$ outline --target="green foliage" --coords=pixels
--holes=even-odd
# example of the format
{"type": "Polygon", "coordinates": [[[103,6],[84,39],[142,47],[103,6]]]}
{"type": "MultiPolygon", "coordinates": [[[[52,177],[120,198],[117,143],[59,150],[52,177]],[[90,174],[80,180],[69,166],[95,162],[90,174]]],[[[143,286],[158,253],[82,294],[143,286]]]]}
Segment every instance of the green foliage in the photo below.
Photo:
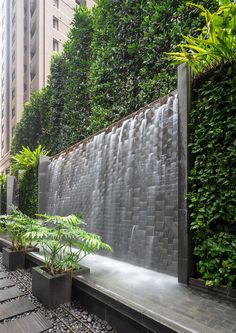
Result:
{"type": "Polygon", "coordinates": [[[32,94],[30,102],[25,103],[24,107],[23,114],[21,121],[16,125],[15,133],[12,142],[11,146],[11,150],[12,156],[20,152],[23,146],[28,146],[32,150],[36,149],[39,144],[41,144],[49,148],[50,148],[49,141],[50,143],[50,134],[48,126],[49,122],[49,111],[50,93],[48,88],[45,88],[40,91],[32,94]]]}
{"type": "Polygon", "coordinates": [[[22,212],[32,217],[37,213],[38,203],[38,172],[39,156],[45,156],[49,153],[40,144],[33,152],[27,147],[22,147],[22,151],[14,156],[12,158],[11,170],[13,174],[18,173],[19,175],[19,207],[22,212]]]}
{"type": "Polygon", "coordinates": [[[32,231],[26,232],[26,238],[32,239],[41,245],[45,260],[45,268],[51,275],[74,270],[79,269],[80,265],[80,260],[88,254],[93,254],[100,250],[112,251],[111,247],[108,244],[104,243],[99,235],[93,234],[85,231],[82,226],[86,224],[82,218],[76,215],[72,214],[67,217],[43,215],[37,215],[43,219],[38,221],[38,226],[32,231]]]}
{"type": "Polygon", "coordinates": [[[49,151],[53,154],[61,150],[63,144],[60,140],[61,121],[64,103],[64,85],[66,78],[66,68],[64,56],[63,54],[54,54],[51,65],[51,69],[49,78],[48,83],[50,94],[50,112],[49,119],[50,117],[49,126],[50,138],[49,151]]]}
{"type": "Polygon", "coordinates": [[[92,27],[92,17],[87,8],[83,6],[78,6],[76,10],[74,18],[70,32],[68,41],[64,44],[64,59],[65,63],[66,79],[63,85],[63,110],[61,115],[60,132],[59,139],[61,145],[55,148],[57,152],[83,139],[88,136],[88,131],[90,111],[89,96],[89,92],[87,82],[87,78],[91,63],[91,49],[92,27]]]}
{"type": "Polygon", "coordinates": [[[204,242],[200,244],[195,247],[195,254],[201,259],[198,263],[198,268],[199,272],[202,276],[208,286],[227,284],[228,288],[236,285],[236,236],[227,232],[219,232],[206,238],[204,242]]]}
{"type": "Polygon", "coordinates": [[[33,94],[30,101],[25,104],[22,120],[17,124],[15,134],[12,143],[11,150],[14,155],[21,150],[22,146],[27,146],[34,150],[40,144],[44,145],[52,155],[58,152],[84,138],[88,135],[89,119],[90,112],[89,93],[87,83],[87,78],[91,61],[91,52],[90,48],[92,35],[92,17],[90,12],[84,6],[80,6],[75,9],[75,14],[68,40],[64,47],[64,52],[60,54],[54,54],[52,59],[50,73],[48,81],[48,86],[39,92],[33,94]]]}
{"type": "Polygon", "coordinates": [[[236,60],[236,4],[231,2],[230,0],[220,1],[222,5],[215,13],[211,14],[209,10],[205,8],[201,5],[188,3],[193,7],[198,9],[205,18],[206,24],[201,30],[201,34],[196,38],[192,36],[184,36],[185,42],[184,44],[178,44],[182,52],[174,52],[169,54],[173,59],[179,62],[185,62],[191,65],[191,66],[197,74],[214,67],[223,62],[227,63],[236,60]]]}
{"type": "Polygon", "coordinates": [[[1,215],[0,218],[0,224],[1,230],[3,230],[7,232],[9,237],[10,237],[12,245],[12,249],[18,251],[22,250],[26,250],[28,248],[32,247],[32,239],[29,237],[26,238],[25,236],[27,232],[29,233],[33,231],[38,222],[37,221],[32,219],[18,210],[17,208],[13,206],[11,215],[1,215]]]}
{"type": "MultiPolygon", "coordinates": [[[[181,41],[181,35],[190,33],[196,37],[196,28],[203,26],[204,20],[197,12],[185,6],[187,0],[136,0],[99,0],[92,13],[81,5],[76,9],[71,31],[63,53],[53,57],[47,89],[34,95],[29,103],[25,105],[21,122],[17,126],[12,145],[13,154],[18,153],[23,145],[34,149],[40,144],[44,145],[52,155],[66,148],[72,144],[100,130],[114,122],[176,88],[176,70],[163,53],[175,51],[175,44],[181,41]]],[[[217,7],[217,0],[197,0],[196,3],[214,11],[217,7]]]]}
{"type": "Polygon", "coordinates": [[[235,112],[236,108],[236,63],[222,65],[198,78],[193,91],[193,107],[190,116],[190,147],[193,163],[189,178],[190,190],[188,197],[191,214],[193,237],[195,246],[194,251],[198,262],[197,267],[200,274],[206,281],[208,285],[226,284],[230,287],[236,285],[236,253],[235,249],[236,237],[236,154],[236,142],[235,138],[236,128],[235,112]]]}
{"type": "Polygon", "coordinates": [[[46,149],[40,145],[33,151],[31,151],[29,147],[22,147],[22,151],[14,156],[13,155],[12,160],[11,169],[13,173],[20,171],[22,172],[26,171],[31,168],[33,168],[37,169],[38,167],[39,161],[39,157],[48,155],[48,151],[46,151],[46,149]]]}
{"type": "MultiPolygon", "coordinates": [[[[132,0],[121,1],[111,0],[99,0],[94,10],[94,31],[92,45],[93,60],[89,76],[89,80],[91,95],[91,104],[92,112],[90,128],[93,133],[116,121],[152,101],[176,89],[176,70],[163,53],[173,51],[176,43],[180,42],[181,34],[187,34],[190,30],[194,35],[197,27],[202,26],[203,20],[199,15],[185,6],[186,0],[164,0],[158,1],[150,0],[146,1],[140,0],[136,1],[132,0]]],[[[196,3],[215,9],[218,1],[201,0],[196,3]]]]}
{"type": "Polygon", "coordinates": [[[6,214],[6,199],[7,183],[7,178],[5,173],[2,173],[0,176],[1,193],[1,212],[2,214],[6,214]]]}

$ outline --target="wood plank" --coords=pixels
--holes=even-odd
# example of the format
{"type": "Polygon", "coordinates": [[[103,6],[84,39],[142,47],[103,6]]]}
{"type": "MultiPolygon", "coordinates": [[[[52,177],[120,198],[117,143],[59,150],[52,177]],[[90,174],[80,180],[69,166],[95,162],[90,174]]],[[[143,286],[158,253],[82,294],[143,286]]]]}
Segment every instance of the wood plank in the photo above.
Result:
{"type": "Polygon", "coordinates": [[[9,279],[3,279],[1,280],[0,281],[0,289],[7,287],[10,287],[15,285],[14,281],[13,281],[9,279]]]}
{"type": "Polygon", "coordinates": [[[0,272],[0,279],[7,278],[7,274],[4,272],[0,272]]]}
{"type": "Polygon", "coordinates": [[[26,297],[11,301],[6,303],[0,304],[0,320],[3,320],[23,313],[26,312],[34,310],[35,308],[34,304],[29,301],[26,297]]]}
{"type": "Polygon", "coordinates": [[[0,333],[39,333],[49,329],[53,326],[52,325],[46,318],[42,316],[42,315],[39,310],[38,312],[34,313],[13,321],[10,321],[4,324],[0,324],[0,333]]]}
{"type": "Polygon", "coordinates": [[[14,286],[7,289],[1,290],[0,291],[0,302],[6,301],[23,295],[25,294],[19,290],[16,286],[14,286]]]}

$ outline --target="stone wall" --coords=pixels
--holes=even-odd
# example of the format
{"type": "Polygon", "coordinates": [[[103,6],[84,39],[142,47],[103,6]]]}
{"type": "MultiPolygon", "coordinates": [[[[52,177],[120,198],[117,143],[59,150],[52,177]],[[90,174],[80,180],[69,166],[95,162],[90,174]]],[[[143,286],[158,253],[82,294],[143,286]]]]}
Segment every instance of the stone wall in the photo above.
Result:
{"type": "Polygon", "coordinates": [[[47,171],[43,169],[41,182],[43,186],[44,199],[39,204],[41,212],[63,215],[82,211],[88,223],[87,229],[101,235],[105,241],[112,245],[114,254],[108,255],[119,260],[125,261],[155,270],[177,275],[178,243],[177,227],[178,213],[178,106],[177,96],[173,94],[167,99],[155,102],[110,127],[97,135],[77,144],[61,154],[51,158],[47,171]]]}

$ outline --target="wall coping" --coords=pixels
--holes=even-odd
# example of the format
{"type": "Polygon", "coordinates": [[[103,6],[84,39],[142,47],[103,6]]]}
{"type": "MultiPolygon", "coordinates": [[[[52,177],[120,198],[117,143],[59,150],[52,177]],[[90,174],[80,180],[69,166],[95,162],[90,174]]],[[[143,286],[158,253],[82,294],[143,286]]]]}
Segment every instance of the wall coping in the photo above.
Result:
{"type": "Polygon", "coordinates": [[[148,104],[136,111],[121,119],[105,128],[90,136],[78,142],[56,154],[50,157],[51,160],[55,160],[59,158],[60,156],[65,155],[66,155],[77,148],[82,145],[84,145],[91,141],[94,137],[102,133],[109,134],[107,133],[111,132],[114,127],[118,128],[122,126],[123,122],[129,119],[133,118],[137,115],[143,112],[152,107],[156,104],[160,104],[160,106],[161,106],[167,103],[169,97],[173,96],[177,93],[177,89],[164,96],[148,104]]]}

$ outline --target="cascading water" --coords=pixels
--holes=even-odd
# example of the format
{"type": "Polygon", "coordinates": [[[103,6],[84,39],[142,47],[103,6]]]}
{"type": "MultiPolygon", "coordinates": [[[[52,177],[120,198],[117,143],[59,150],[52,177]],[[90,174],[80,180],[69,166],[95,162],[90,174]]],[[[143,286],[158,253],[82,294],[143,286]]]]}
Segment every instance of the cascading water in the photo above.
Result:
{"type": "Polygon", "coordinates": [[[105,241],[112,245],[114,258],[172,274],[176,274],[177,266],[177,201],[178,161],[177,157],[178,107],[177,96],[170,96],[166,104],[153,103],[150,107],[138,112],[128,119],[113,126],[109,132],[105,131],[76,146],[72,150],[52,159],[49,167],[48,178],[48,185],[49,199],[47,205],[47,213],[65,215],[75,212],[82,212],[88,221],[87,230],[101,235],[105,241]]]}

